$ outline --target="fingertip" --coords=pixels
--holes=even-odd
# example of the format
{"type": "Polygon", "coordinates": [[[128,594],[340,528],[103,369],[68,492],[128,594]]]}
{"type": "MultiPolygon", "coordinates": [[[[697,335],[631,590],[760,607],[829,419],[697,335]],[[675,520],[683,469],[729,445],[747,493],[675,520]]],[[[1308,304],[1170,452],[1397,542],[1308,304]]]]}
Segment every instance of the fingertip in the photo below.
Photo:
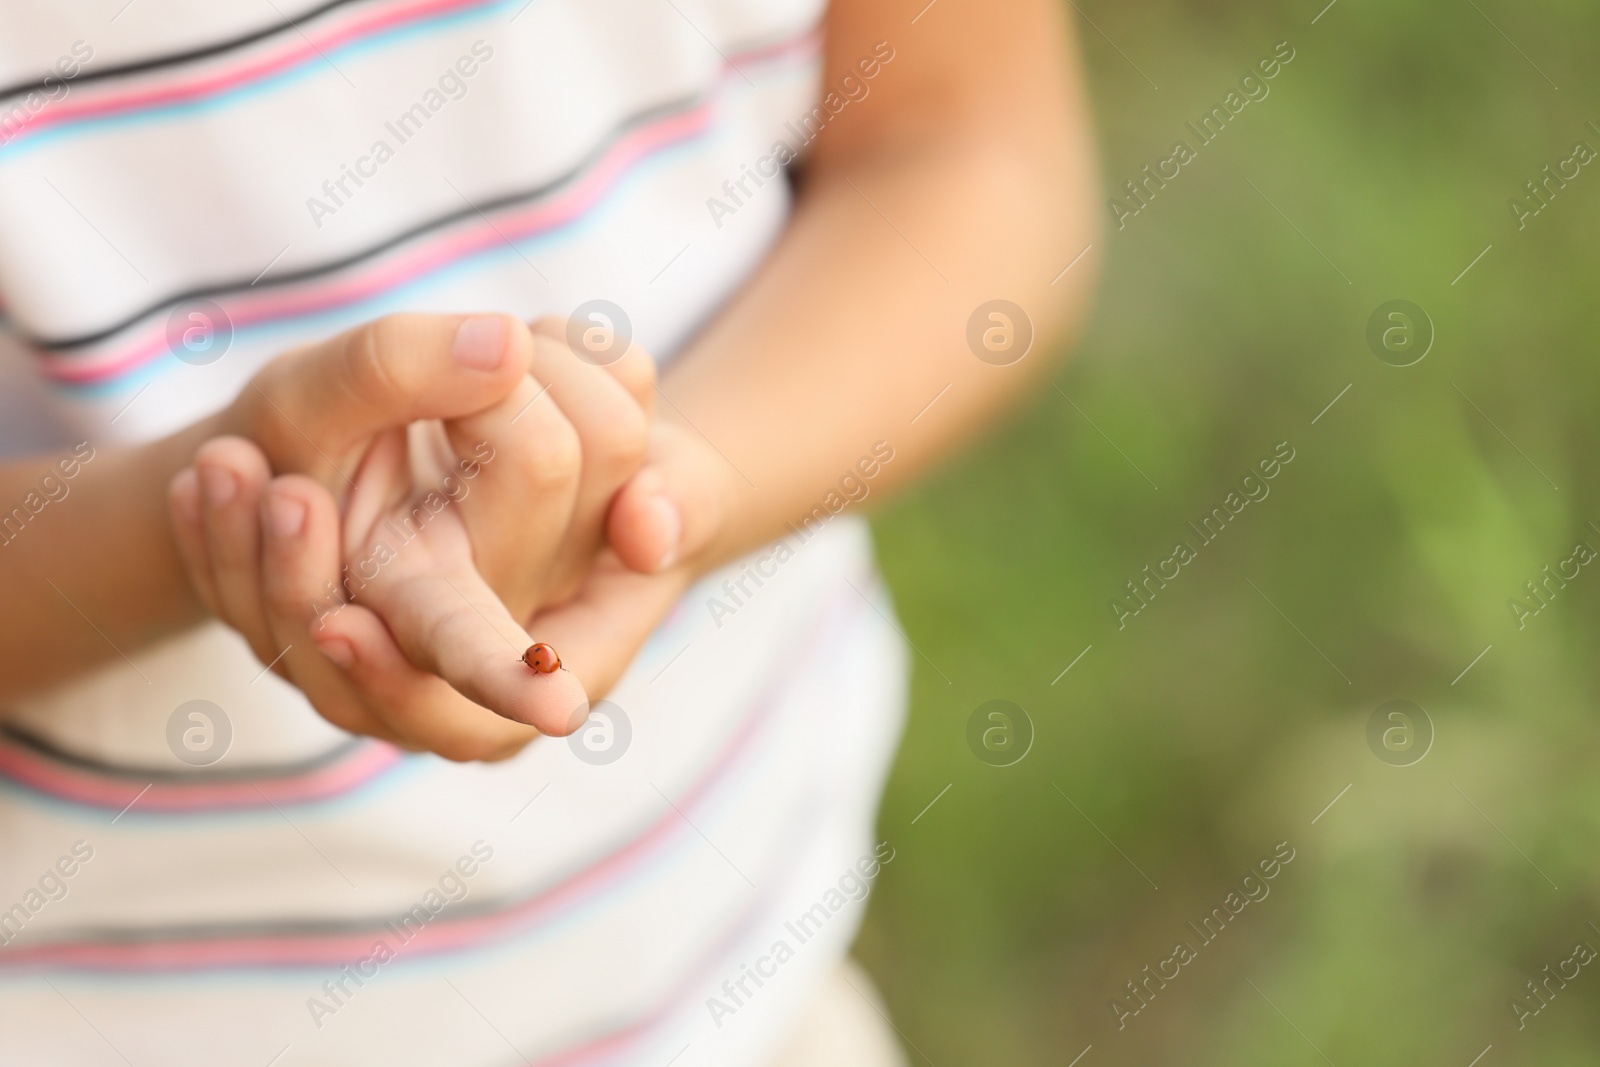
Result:
{"type": "Polygon", "coordinates": [[[512,703],[509,713],[501,711],[503,717],[534,727],[543,734],[556,737],[565,737],[576,731],[584,722],[588,705],[588,696],[583,686],[571,671],[561,670],[548,675],[534,676],[524,683],[527,691],[512,703]]]}
{"type": "MultiPolygon", "coordinates": [[[[573,708],[569,715],[566,727],[559,736],[569,736],[575,733],[587,723],[594,706],[588,698],[586,694],[583,702],[573,708]]],[[[595,703],[604,703],[603,699],[595,703]]]]}
{"type": "MultiPolygon", "coordinates": [[[[272,475],[264,454],[251,442],[240,437],[224,436],[206,441],[196,452],[194,466],[198,476],[200,513],[215,550],[220,539],[234,545],[236,523],[259,506],[259,494],[272,475]]],[[[224,558],[232,554],[224,551],[224,558]]]]}
{"type": "Polygon", "coordinates": [[[508,314],[494,316],[503,324],[505,335],[505,345],[501,363],[495,374],[496,388],[493,395],[493,401],[502,400],[513,392],[529,373],[533,360],[534,337],[528,326],[520,320],[508,314]]]}
{"type": "Polygon", "coordinates": [[[468,316],[460,321],[453,335],[451,354],[456,363],[471,370],[493,375],[497,372],[513,380],[526,372],[528,356],[531,350],[532,338],[529,328],[510,314],[491,313],[468,316]]]}
{"type": "Polygon", "coordinates": [[[269,541],[282,542],[296,540],[306,529],[309,520],[320,526],[327,519],[337,524],[337,508],[328,490],[315,480],[305,476],[291,474],[273,478],[264,486],[260,502],[262,528],[269,541]]]}
{"type": "Polygon", "coordinates": [[[620,360],[608,365],[607,369],[628,392],[648,415],[654,410],[658,370],[655,360],[642,346],[633,343],[620,360]]]}
{"type": "Polygon", "coordinates": [[[355,664],[356,652],[352,642],[348,639],[335,633],[319,633],[313,632],[313,640],[320,652],[342,670],[348,670],[355,664]]]}
{"type": "Polygon", "coordinates": [[[270,538],[277,541],[288,541],[297,538],[304,530],[309,511],[308,503],[298,494],[275,488],[269,490],[263,501],[263,529],[270,538]]]}
{"type": "Polygon", "coordinates": [[[268,617],[298,628],[308,624],[303,621],[308,605],[320,617],[327,613],[322,609],[344,599],[336,592],[340,576],[338,511],[328,491],[307,476],[285,475],[271,480],[263,489],[257,510],[261,544],[261,576],[268,617]]]}
{"type": "Polygon", "coordinates": [[[175,474],[168,484],[168,501],[175,518],[187,526],[198,528],[201,522],[201,493],[198,470],[191,466],[182,469],[175,474]]]}
{"type": "Polygon", "coordinates": [[[682,516],[677,506],[665,492],[663,478],[652,468],[645,468],[619,491],[607,519],[607,541],[625,565],[638,573],[653,574],[672,566],[680,556],[683,527],[682,516]]]}
{"type": "Polygon", "coordinates": [[[197,449],[194,462],[196,467],[205,468],[224,469],[243,479],[251,481],[261,481],[270,476],[270,468],[264,453],[255,443],[245,438],[232,435],[223,435],[206,441],[197,449]]]}
{"type": "Polygon", "coordinates": [[[476,675],[480,684],[460,688],[412,664],[396,642],[384,620],[369,608],[350,602],[327,614],[313,633],[314,642],[368,697],[370,705],[396,733],[411,738],[413,750],[427,750],[456,762],[507,760],[538,735],[507,730],[483,716],[486,709],[521,727],[556,720],[555,710],[571,696],[558,686],[555,692],[535,690],[533,704],[523,699],[531,695],[518,684],[522,679],[480,668],[476,675]],[[549,709],[536,705],[541,701],[556,701],[549,709]],[[514,707],[516,714],[505,714],[506,706],[514,707]]]}
{"type": "Polygon", "coordinates": [[[532,334],[564,342],[566,337],[567,319],[558,315],[548,314],[539,317],[529,324],[529,329],[532,334]]]}
{"type": "Polygon", "coordinates": [[[654,565],[653,572],[658,572],[672,566],[677,560],[680,551],[683,525],[681,515],[676,506],[667,496],[658,494],[639,505],[642,514],[641,525],[650,530],[655,540],[654,565]]]}

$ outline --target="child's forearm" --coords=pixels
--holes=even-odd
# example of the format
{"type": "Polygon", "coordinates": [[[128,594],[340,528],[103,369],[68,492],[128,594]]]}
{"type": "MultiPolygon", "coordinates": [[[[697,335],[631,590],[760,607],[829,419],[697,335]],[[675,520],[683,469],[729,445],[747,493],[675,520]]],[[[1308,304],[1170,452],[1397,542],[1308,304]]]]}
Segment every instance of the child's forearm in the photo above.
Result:
{"type": "MultiPolygon", "coordinates": [[[[725,456],[727,519],[721,540],[705,559],[711,564],[773,539],[820,507],[829,513],[864,484],[871,499],[914,476],[1030,385],[1037,386],[1084,312],[1097,254],[1060,273],[1094,238],[1093,165],[1085,120],[1068,79],[1069,60],[1030,45],[1012,53],[1025,68],[1031,55],[1042,69],[1013,86],[991,67],[973,73],[971,84],[944,87],[942,122],[929,121],[917,93],[870,95],[860,103],[861,125],[824,129],[817,146],[840,134],[832,152],[819,152],[787,234],[759,275],[665,376],[661,416],[685,420],[725,456]],[[968,345],[968,320],[978,306],[999,297],[1025,308],[1036,334],[1030,353],[1012,366],[981,362],[968,345]]],[[[913,41],[877,77],[886,86],[897,74],[922,91],[913,41]]],[[[1053,18],[1034,34],[1059,41],[1053,18]]],[[[992,23],[998,12],[985,8],[973,16],[992,23]]],[[[924,21],[962,12],[931,11],[924,21]]],[[[829,50],[851,56],[848,43],[829,50]]]]}
{"type": "Polygon", "coordinates": [[[96,448],[86,463],[73,450],[0,465],[0,589],[4,590],[4,610],[0,612],[0,703],[138,649],[158,637],[194,624],[203,613],[184,575],[167,516],[166,487],[172,476],[191,460],[196,445],[216,431],[208,421],[154,444],[134,449],[96,448]]]}

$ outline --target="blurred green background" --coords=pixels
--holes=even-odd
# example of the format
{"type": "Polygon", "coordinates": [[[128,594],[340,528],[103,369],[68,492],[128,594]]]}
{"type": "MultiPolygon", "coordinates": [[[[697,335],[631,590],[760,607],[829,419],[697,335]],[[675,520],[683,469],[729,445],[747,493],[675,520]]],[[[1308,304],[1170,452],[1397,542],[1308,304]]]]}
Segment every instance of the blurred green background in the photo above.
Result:
{"type": "Polygon", "coordinates": [[[1587,965],[1520,1029],[1509,1003],[1584,942],[1600,950],[1600,730],[1594,670],[1600,645],[1600,566],[1587,566],[1520,630],[1507,602],[1584,542],[1600,550],[1594,351],[1600,163],[1585,166],[1521,231],[1506,202],[1584,143],[1600,148],[1594,52],[1600,9],[1585,3],[1449,0],[1327,1],[1120,4],[1083,0],[1075,18],[1095,109],[1107,196],[1193,135],[1186,130],[1282,40],[1296,49],[1293,63],[1122,230],[1108,226],[1100,300],[1086,335],[1054,381],[990,438],[875,518],[882,562],[917,657],[911,722],[879,823],[899,855],[879,881],[856,951],[879,981],[917,1064],[1004,1064],[1106,1064],[1417,1065],[1592,1064],[1600,1060],[1600,961],[1587,965]],[[1107,603],[1179,539],[1282,440],[1296,460],[1120,632],[1107,603]],[[1283,840],[1296,851],[1270,887],[1120,1030],[1110,1002],[1180,940],[1283,840]],[[968,716],[995,697],[1021,704],[1037,728],[1032,752],[1010,768],[980,763],[965,743],[968,716]],[[1437,331],[1427,358],[1403,369],[1380,362],[1365,341],[1368,316],[1394,298],[1421,304],[1437,331]],[[1431,751],[1411,767],[1383,763],[1367,745],[1368,716],[1392,698],[1420,704],[1436,731],[1431,751]]]}

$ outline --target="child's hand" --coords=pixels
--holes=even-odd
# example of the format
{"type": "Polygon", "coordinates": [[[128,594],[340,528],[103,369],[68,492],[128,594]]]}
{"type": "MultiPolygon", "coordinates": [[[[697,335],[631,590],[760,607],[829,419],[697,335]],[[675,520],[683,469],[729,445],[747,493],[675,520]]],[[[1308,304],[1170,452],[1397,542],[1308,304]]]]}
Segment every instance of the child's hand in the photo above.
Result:
{"type": "MultiPolygon", "coordinates": [[[[328,718],[345,728],[466,759],[509,755],[535,734],[483,712],[483,707],[557,734],[574,729],[585,697],[570,675],[536,679],[516,659],[529,640],[515,621],[572,594],[589,570],[615,489],[638,468],[655,379],[653,362],[637,347],[605,370],[579,360],[566,348],[564,322],[542,321],[531,334],[511,320],[401,315],[287,357],[265,370],[227,416],[277,455],[270,460],[253,442],[227,437],[208,442],[172,486],[174,522],[194,583],[211,610],[245,635],[260,658],[297,683],[328,718]],[[364,649],[364,686],[339,680],[324,657],[349,663],[357,643],[364,649]],[[272,468],[311,474],[274,481],[263,524],[256,521],[272,468]],[[457,416],[412,426],[410,450],[402,426],[414,418],[457,416]],[[294,554],[294,567],[270,567],[275,550],[294,554]],[[333,549],[319,544],[318,525],[333,530],[333,549]],[[343,532],[330,487],[345,497],[343,532]],[[507,368],[533,372],[506,386],[507,368]],[[361,605],[340,604],[353,591],[361,605]]],[[[655,473],[632,484],[610,510],[632,559],[642,568],[659,569],[676,554],[682,526],[655,473]]]]}
{"type": "MultiPolygon", "coordinates": [[[[339,693],[358,696],[373,718],[410,743],[456,759],[492,759],[512,755],[537,734],[516,723],[531,723],[544,733],[564,736],[581,725],[588,703],[610,691],[648,637],[699,573],[712,562],[705,555],[723,526],[726,464],[699,436],[674,423],[660,423],[652,431],[649,465],[617,495],[607,526],[638,549],[660,539],[649,509],[631,499],[664,496],[682,518],[675,531],[679,561],[645,574],[629,568],[610,547],[600,552],[572,597],[535,614],[524,634],[470,567],[460,536],[446,509],[424,527],[423,534],[396,554],[357,602],[312,624],[306,614],[289,617],[309,624],[306,636],[339,665],[339,693]],[[555,647],[567,670],[536,676],[516,658],[533,639],[555,647]],[[421,648],[392,636],[397,626],[425,638],[421,648]]],[[[262,572],[268,590],[313,590],[337,556],[336,517],[323,489],[280,478],[271,485],[262,572]],[[315,517],[298,537],[278,538],[269,514],[277,494],[306,492],[315,517]]],[[[383,519],[369,520],[370,505],[397,466],[398,445],[382,442],[358,479],[361,487],[345,518],[346,545],[382,537],[383,519]],[[377,531],[364,539],[355,533],[360,526],[377,531]]],[[[639,558],[657,560],[647,548],[639,558]]]]}
{"type": "Polygon", "coordinates": [[[471,483],[448,449],[436,422],[379,434],[357,473],[343,515],[329,490],[304,474],[272,477],[261,450],[239,438],[217,438],[202,447],[196,461],[210,480],[224,472],[237,483],[236,498],[220,508],[204,503],[194,471],[174,482],[173,512],[192,580],[219,617],[245,635],[255,648],[284,652],[277,666],[334,725],[458,759],[495,759],[513,754],[540,732],[565,733],[577,725],[571,713],[586,701],[582,688],[571,673],[534,674],[518,658],[531,640],[478,573],[460,504],[448,501],[471,483]],[[253,522],[260,535],[243,537],[242,521],[253,522]]]}
{"type": "MultiPolygon", "coordinates": [[[[603,552],[569,602],[536,615],[531,634],[555,646],[569,671],[537,676],[517,659],[531,639],[475,571],[462,508],[437,497],[423,522],[411,508],[431,485],[445,485],[440,469],[451,460],[436,429],[426,426],[381,435],[360,469],[342,522],[329,491],[305,476],[270,477],[264,456],[246,441],[222,438],[202,447],[198,464],[226,470],[238,483],[239,500],[218,509],[202,504],[198,479],[192,472],[174,482],[174,517],[194,582],[218,614],[271,656],[288,647],[278,666],[327,718],[343,728],[456,759],[494,759],[512,755],[540,732],[564,735],[579,726],[587,695],[606,692],[694,575],[698,555],[720,526],[722,461],[697,438],[672,424],[654,431],[648,473],[630,482],[610,511],[610,528],[651,559],[660,539],[649,500],[664,495],[684,518],[673,531],[683,553],[680,562],[647,576],[625,568],[615,553],[603,552]],[[347,563],[357,600],[343,607],[327,596],[347,563]],[[261,500],[259,537],[241,536],[239,509],[248,509],[261,500]]],[[[451,481],[470,485],[458,467],[451,481]]]]}
{"type": "MultiPolygon", "coordinates": [[[[607,505],[620,486],[637,471],[646,448],[655,381],[654,361],[637,345],[604,369],[578,359],[566,345],[564,320],[543,319],[531,330],[508,316],[395,315],[320,344],[292,352],[266,366],[219,421],[220,433],[245,438],[262,448],[272,472],[307,474],[342,500],[350,493],[353,472],[380,433],[424,419],[443,419],[450,447],[462,458],[486,446],[495,457],[459,504],[480,571],[518,619],[572,594],[602,540],[607,505]]],[[[630,543],[639,566],[656,566],[675,540],[676,515],[648,493],[635,489],[624,506],[638,535],[630,543]]],[[[225,470],[205,483],[229,492],[225,470]]],[[[253,512],[233,507],[245,526],[254,527],[253,512]]],[[[236,536],[251,536],[234,521],[236,536]]]]}

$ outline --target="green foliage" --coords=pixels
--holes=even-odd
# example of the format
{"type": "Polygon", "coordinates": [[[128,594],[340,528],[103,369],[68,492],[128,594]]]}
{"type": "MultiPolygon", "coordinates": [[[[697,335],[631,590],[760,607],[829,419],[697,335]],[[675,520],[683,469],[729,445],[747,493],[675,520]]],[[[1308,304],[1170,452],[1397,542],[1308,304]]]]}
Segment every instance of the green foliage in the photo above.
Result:
{"type": "Polygon", "coordinates": [[[1092,1042],[1083,1064],[1466,1064],[1492,1043],[1484,1063],[1593,1063],[1600,1054],[1600,962],[1586,967],[1520,1030],[1508,1003],[1583,940],[1600,950],[1600,789],[1595,664],[1600,643],[1600,566],[1587,566],[1521,629],[1507,603],[1584,541],[1600,550],[1594,357],[1600,166],[1587,166],[1520,230],[1506,203],[1583,141],[1600,148],[1592,54],[1600,13],[1593,5],[1339,1],[1312,24],[1324,2],[1119,5],[1084,0],[1080,36],[1097,110],[1107,195],[1159,158],[1278,41],[1291,41],[1296,60],[1124,228],[1108,227],[1106,269],[1094,322],[1055,383],[1084,413],[1047,386],[1007,426],[876,518],[881,560],[917,656],[911,722],[879,823],[899,855],[879,883],[857,951],[881,981],[899,1027],[933,1063],[1065,1064],[1092,1042]],[[1161,959],[1281,840],[1298,850],[1270,888],[1119,1031],[1110,1001],[1161,959]],[[1108,603],[1158,560],[1280,440],[1297,458],[1120,631],[1108,603]],[[1012,768],[986,766],[966,748],[966,717],[993,697],[1020,703],[1038,728],[1033,751],[1012,768]],[[1403,369],[1378,361],[1365,342],[1368,315],[1395,298],[1424,306],[1438,334],[1425,360],[1403,369]],[[1431,752],[1414,766],[1388,766],[1367,748],[1367,717],[1396,697],[1422,705],[1437,731],[1431,752]]]}

